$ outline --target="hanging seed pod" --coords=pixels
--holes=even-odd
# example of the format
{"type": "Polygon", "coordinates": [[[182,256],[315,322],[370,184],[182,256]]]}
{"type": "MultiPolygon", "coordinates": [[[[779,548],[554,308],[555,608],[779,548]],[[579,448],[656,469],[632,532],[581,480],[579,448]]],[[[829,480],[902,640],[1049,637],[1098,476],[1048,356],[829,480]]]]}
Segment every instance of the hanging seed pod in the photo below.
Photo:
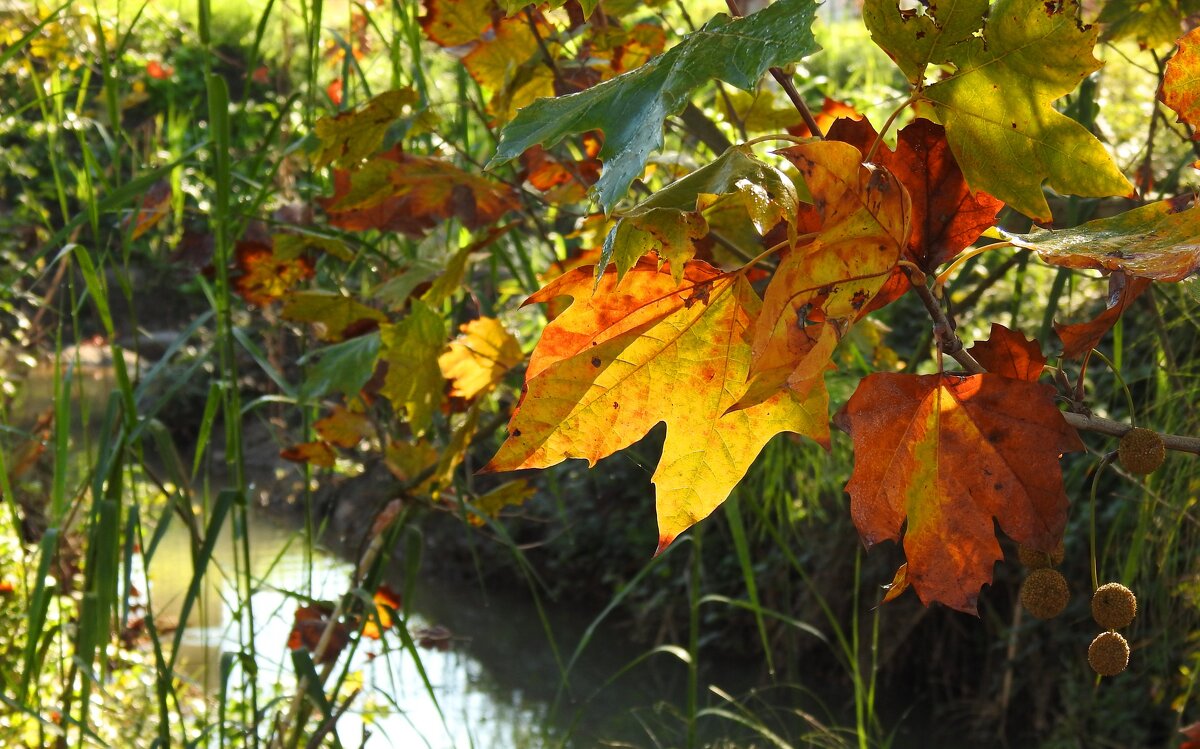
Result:
{"type": "Polygon", "coordinates": [[[1120,633],[1108,631],[1099,634],[1090,645],[1088,652],[1088,660],[1091,667],[1096,673],[1102,676],[1115,676],[1126,669],[1129,661],[1130,649],[1127,641],[1120,633]]]}
{"type": "Polygon", "coordinates": [[[1161,466],[1165,459],[1165,447],[1160,435],[1152,430],[1135,427],[1125,434],[1120,441],[1118,451],[1119,462],[1124,468],[1132,473],[1140,475],[1150,474],[1161,466]]]}
{"type": "Polygon", "coordinates": [[[1023,583],[1020,594],[1021,603],[1031,614],[1040,619],[1050,619],[1059,615],[1065,608],[1069,600],[1069,588],[1063,575],[1056,570],[1048,568],[1033,570],[1023,583]]]}
{"type": "Polygon", "coordinates": [[[1121,629],[1128,626],[1136,616],[1137,610],[1137,598],[1131,590],[1120,583],[1113,582],[1102,585],[1095,591],[1091,603],[1091,609],[1094,620],[1104,629],[1113,630],[1121,629]]]}

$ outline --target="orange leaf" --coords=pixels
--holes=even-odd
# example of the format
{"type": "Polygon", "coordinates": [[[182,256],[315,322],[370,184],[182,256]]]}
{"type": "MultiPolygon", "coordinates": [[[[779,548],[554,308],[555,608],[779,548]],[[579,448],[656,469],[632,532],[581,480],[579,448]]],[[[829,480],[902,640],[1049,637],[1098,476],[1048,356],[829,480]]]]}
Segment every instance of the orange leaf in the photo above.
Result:
{"type": "Polygon", "coordinates": [[[324,442],[317,441],[297,444],[285,449],[280,452],[280,457],[289,461],[307,463],[318,466],[328,468],[334,465],[336,458],[334,450],[324,442]]]}
{"type": "Polygon", "coordinates": [[[329,415],[317,421],[313,426],[318,435],[325,441],[335,446],[347,449],[356,447],[360,441],[370,436],[372,429],[370,420],[363,414],[350,411],[343,406],[339,405],[334,407],[329,415]]]}
{"type": "Polygon", "coordinates": [[[1087,322],[1072,324],[1054,323],[1055,331],[1064,344],[1064,355],[1068,358],[1079,358],[1097,346],[1105,335],[1113,326],[1130,304],[1148,288],[1151,282],[1147,279],[1129,276],[1123,273],[1114,273],[1109,279],[1109,297],[1106,310],[1087,322]]]}
{"type": "Polygon", "coordinates": [[[907,573],[908,571],[908,563],[903,563],[898,568],[891,583],[887,587],[887,591],[881,603],[887,603],[896,599],[906,591],[910,586],[907,573]]]}
{"type": "MultiPolygon", "coordinates": [[[[1166,64],[1159,96],[1162,101],[1179,115],[1179,121],[1187,124],[1195,130],[1200,124],[1200,29],[1193,29],[1177,40],[1178,50],[1166,64]]],[[[1200,137],[1200,132],[1193,132],[1193,138],[1200,137]]]]}
{"type": "Polygon", "coordinates": [[[445,161],[429,157],[413,156],[394,149],[368,162],[364,168],[354,172],[334,169],[334,194],[321,202],[329,216],[329,223],[340,228],[360,231],[364,230],[399,231],[412,236],[420,236],[442,220],[456,216],[468,229],[477,229],[493,223],[506,212],[519,207],[515,194],[506,186],[466,172],[445,161]]]}
{"type": "Polygon", "coordinates": [[[233,282],[236,291],[249,303],[264,306],[281,298],[297,284],[312,277],[314,273],[313,264],[305,257],[282,257],[275,253],[271,245],[255,240],[242,240],[235,245],[236,276],[233,282]]]}
{"type": "Polygon", "coordinates": [[[156,60],[152,60],[147,63],[146,70],[148,75],[152,78],[158,80],[165,80],[170,78],[174,73],[173,67],[169,66],[165,66],[156,60]]]}
{"type": "Polygon", "coordinates": [[[997,323],[992,323],[989,340],[976,342],[968,351],[988,372],[1006,377],[1034,382],[1041,376],[1046,360],[1037,341],[1027,339],[1019,332],[1013,331],[997,323]]]}
{"type": "MultiPolygon", "coordinates": [[[[317,603],[296,608],[294,615],[294,623],[287,640],[287,646],[290,650],[307,649],[315,654],[323,634],[330,623],[333,607],[327,604],[317,603]]],[[[322,664],[334,661],[348,643],[348,634],[344,625],[339,622],[334,625],[329,641],[323,654],[316,662],[322,664]]]]}
{"type": "MultiPolygon", "coordinates": [[[[852,121],[866,121],[861,114],[850,105],[826,96],[820,111],[816,113],[814,118],[819,128],[826,133],[827,138],[837,140],[845,140],[831,135],[831,127],[835,126],[839,120],[852,121]]],[[[790,134],[801,137],[806,137],[812,134],[806,123],[800,122],[787,128],[790,134]]],[[[870,144],[865,145],[852,141],[845,141],[857,146],[865,153],[870,144]]],[[[866,127],[870,127],[869,122],[866,127]]]]}
{"type": "Polygon", "coordinates": [[[385,630],[391,628],[394,623],[393,614],[401,609],[402,604],[400,594],[383,583],[376,591],[373,597],[375,605],[375,618],[368,618],[363,627],[362,636],[372,639],[380,639],[382,635],[381,629],[385,630]]]}
{"type": "Polygon", "coordinates": [[[328,97],[335,106],[340,106],[343,102],[343,93],[344,85],[342,79],[338,78],[329,83],[325,90],[328,97]]]}
{"type": "Polygon", "coordinates": [[[493,389],[503,378],[506,373],[524,359],[518,340],[495,318],[478,318],[460,326],[461,335],[449,344],[448,350],[437,359],[442,376],[452,381],[451,397],[470,399],[493,389]]]}
{"type": "Polygon", "coordinates": [[[738,407],[759,402],[782,386],[798,387],[823,373],[837,344],[887,281],[899,258],[909,231],[910,202],[902,184],[884,168],[862,164],[859,149],[834,140],[793,146],[780,152],[798,167],[813,198],[813,204],[802,206],[798,217],[799,231],[819,233],[811,243],[795,247],[783,258],[767,288],[753,338],[755,383],[738,407]]]}
{"type": "Polygon", "coordinates": [[[687,262],[681,285],[652,258],[643,258],[627,272],[618,288],[615,266],[595,280],[593,267],[573,269],[532,296],[528,302],[543,302],[565,295],[575,299],[571,306],[545,328],[527,366],[525,390],[509,425],[509,437],[484,471],[503,471],[554,465],[568,458],[585,458],[590,464],[642,438],[655,424],[666,422],[666,439],[654,477],[661,549],[721,504],[769,439],[781,431],[798,432],[827,446],[827,398],[822,381],[815,378],[806,392],[778,392],[760,404],[730,414],[729,409],[745,391],[750,361],[750,331],[761,302],[742,276],[723,274],[705,262],[687,262]]]}
{"type": "Polygon", "coordinates": [[[992,526],[994,519],[1008,536],[1028,547],[1049,551],[1056,547],[1065,527],[1067,503],[1059,462],[1060,453],[1084,449],[1082,443],[1056,406],[1052,386],[989,374],[966,376],[947,373],[923,376],[885,373],[865,377],[834,421],[854,438],[855,466],[846,490],[851,496],[851,515],[866,545],[903,538],[908,580],[926,605],[936,601],[964,612],[975,613],[979,589],[991,581],[993,565],[1004,557],[992,526]]]}
{"type": "Polygon", "coordinates": [[[165,180],[160,180],[152,185],[143,196],[136,213],[126,216],[122,223],[122,229],[128,229],[132,223],[131,239],[138,239],[157,224],[170,212],[172,193],[171,183],[165,180]]]}

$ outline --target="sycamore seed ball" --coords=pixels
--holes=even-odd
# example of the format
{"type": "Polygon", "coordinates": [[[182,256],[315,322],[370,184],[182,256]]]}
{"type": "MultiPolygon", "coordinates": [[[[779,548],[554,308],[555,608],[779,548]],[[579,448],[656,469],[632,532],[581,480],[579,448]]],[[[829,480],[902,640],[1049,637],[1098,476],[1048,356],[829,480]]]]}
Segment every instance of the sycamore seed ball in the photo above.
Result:
{"type": "Polygon", "coordinates": [[[1065,556],[1065,548],[1064,543],[1061,539],[1053,554],[1047,554],[1022,545],[1018,545],[1018,558],[1021,564],[1032,570],[1050,567],[1055,567],[1061,564],[1065,556]]]}
{"type": "Polygon", "coordinates": [[[1069,599],[1069,591],[1065,578],[1056,570],[1047,568],[1033,570],[1023,583],[1020,594],[1021,603],[1031,614],[1040,619],[1050,619],[1059,615],[1065,608],[1069,599]]]}
{"type": "Polygon", "coordinates": [[[1095,591],[1091,604],[1091,608],[1094,619],[1102,628],[1112,630],[1121,629],[1128,626],[1136,616],[1137,608],[1137,600],[1133,592],[1122,584],[1113,582],[1102,585],[1095,591]]]}
{"type": "Polygon", "coordinates": [[[1134,474],[1143,475],[1151,473],[1159,468],[1165,460],[1165,447],[1161,437],[1152,430],[1141,428],[1133,428],[1122,437],[1119,444],[1118,455],[1120,464],[1127,470],[1134,474]]]}
{"type": "Polygon", "coordinates": [[[1102,676],[1114,676],[1125,670],[1128,665],[1130,653],[1130,649],[1127,641],[1121,634],[1111,631],[1099,633],[1090,646],[1088,652],[1088,660],[1091,667],[1096,673],[1102,676]]]}

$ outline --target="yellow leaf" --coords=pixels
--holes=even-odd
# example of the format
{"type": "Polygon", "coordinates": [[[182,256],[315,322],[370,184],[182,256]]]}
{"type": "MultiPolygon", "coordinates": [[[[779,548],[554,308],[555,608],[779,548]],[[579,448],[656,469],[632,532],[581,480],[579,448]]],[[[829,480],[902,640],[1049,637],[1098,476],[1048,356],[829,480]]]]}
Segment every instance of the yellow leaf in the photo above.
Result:
{"type": "Polygon", "coordinates": [[[449,344],[448,350],[439,357],[438,362],[443,376],[453,382],[451,395],[460,398],[471,399],[494,388],[508,371],[519,363],[523,358],[519,343],[503,326],[498,320],[491,318],[479,318],[460,326],[462,334],[449,344]]]}
{"type": "MultiPolygon", "coordinates": [[[[505,507],[522,505],[537,492],[523,478],[504,483],[487,493],[478,497],[473,503],[474,507],[487,516],[495,519],[505,507]]],[[[468,523],[477,526],[482,526],[484,522],[483,518],[473,514],[468,517],[468,523]]]]}
{"type": "Polygon", "coordinates": [[[393,408],[406,413],[413,433],[419,435],[429,427],[434,413],[442,401],[443,379],[436,359],[444,347],[445,333],[444,324],[440,316],[425,304],[414,301],[409,315],[399,323],[381,326],[382,358],[388,365],[388,371],[381,392],[392,404],[393,408]]]}

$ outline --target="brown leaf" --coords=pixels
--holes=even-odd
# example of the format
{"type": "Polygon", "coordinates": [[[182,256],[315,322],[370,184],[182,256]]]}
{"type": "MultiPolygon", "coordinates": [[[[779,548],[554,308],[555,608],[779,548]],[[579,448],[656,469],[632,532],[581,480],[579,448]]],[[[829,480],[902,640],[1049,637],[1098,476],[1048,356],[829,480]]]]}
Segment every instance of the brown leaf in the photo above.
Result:
{"type": "Polygon", "coordinates": [[[1048,550],[1055,548],[1065,527],[1068,500],[1063,486],[1059,456],[1084,447],[1055,404],[1053,386],[988,374],[965,376],[953,374],[913,375],[882,373],[866,376],[834,422],[853,437],[855,464],[848,486],[853,520],[867,546],[886,540],[900,541],[902,528],[908,580],[925,604],[936,602],[973,614],[981,586],[991,581],[994,563],[1004,558],[993,528],[994,520],[1007,535],[1023,545],[1048,550]]]}
{"type": "Polygon", "coordinates": [[[1054,323],[1054,329],[1064,344],[1064,356],[1068,358],[1079,358],[1096,347],[1132,302],[1150,286],[1151,280],[1129,276],[1123,273],[1115,273],[1109,277],[1109,296],[1106,310],[1087,322],[1071,324],[1054,323]]]}
{"type": "Polygon", "coordinates": [[[235,275],[233,283],[235,289],[248,303],[264,306],[280,299],[302,281],[312,278],[315,272],[311,261],[304,257],[283,258],[276,254],[272,246],[259,240],[249,239],[239,241],[235,246],[235,275]]]}
{"type": "Polygon", "coordinates": [[[887,587],[887,591],[881,603],[887,603],[896,599],[906,591],[910,586],[907,573],[908,569],[908,563],[903,563],[898,568],[891,583],[887,587]]]}
{"type": "MultiPolygon", "coordinates": [[[[325,630],[330,624],[330,619],[334,610],[330,604],[316,603],[296,608],[294,615],[294,623],[287,640],[287,647],[291,650],[306,649],[315,654],[325,630]]],[[[315,659],[319,665],[335,661],[348,643],[348,633],[344,625],[339,622],[332,625],[333,629],[324,653],[320,657],[315,659]]]]}
{"type": "Polygon", "coordinates": [[[336,458],[334,450],[326,442],[317,441],[297,444],[285,449],[280,452],[280,457],[288,461],[307,463],[321,467],[328,468],[334,465],[336,458]]]}
{"type": "Polygon", "coordinates": [[[340,405],[336,405],[330,414],[314,423],[314,429],[321,439],[332,445],[346,449],[354,448],[364,439],[370,436],[372,432],[371,422],[365,414],[351,411],[340,405]]]}
{"type": "Polygon", "coordinates": [[[122,230],[128,230],[132,224],[131,239],[138,239],[162,220],[170,212],[172,196],[172,190],[170,182],[166,180],[160,180],[152,185],[143,195],[136,213],[126,216],[122,223],[122,230]]]}
{"type": "Polygon", "coordinates": [[[1034,382],[1041,376],[1046,360],[1037,341],[1027,339],[1019,332],[1013,331],[997,323],[992,323],[989,339],[977,342],[968,351],[988,372],[1006,377],[1034,382]]]}

